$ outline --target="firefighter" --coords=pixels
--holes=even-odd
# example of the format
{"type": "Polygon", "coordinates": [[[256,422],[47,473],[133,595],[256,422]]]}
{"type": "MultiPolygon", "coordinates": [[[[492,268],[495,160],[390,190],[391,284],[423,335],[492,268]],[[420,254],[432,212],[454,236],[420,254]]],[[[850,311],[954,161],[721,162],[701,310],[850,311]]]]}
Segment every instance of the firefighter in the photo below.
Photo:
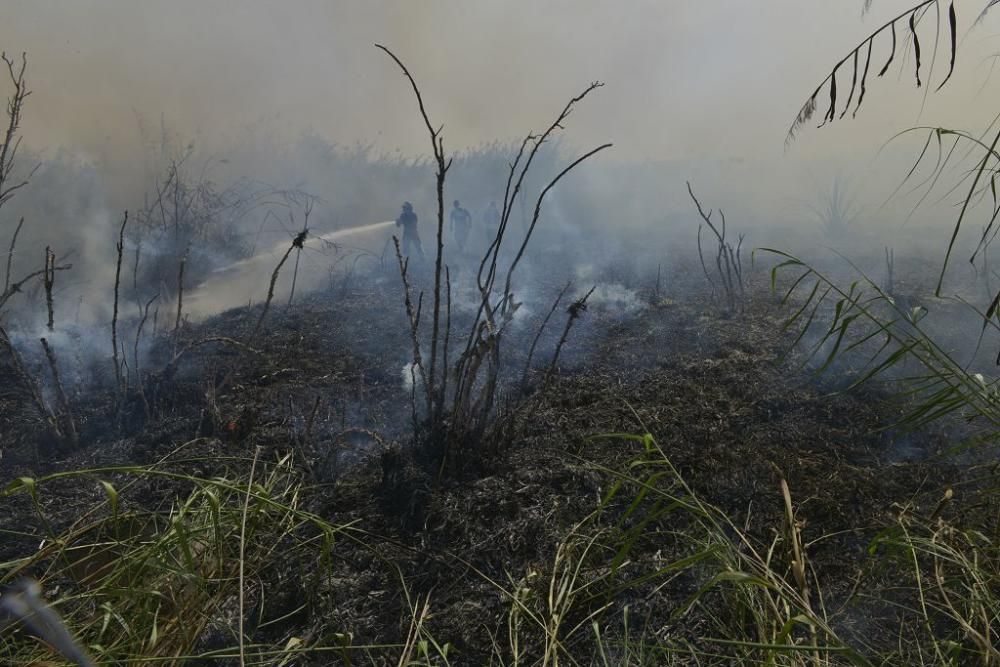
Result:
{"type": "Polygon", "coordinates": [[[396,220],[396,226],[403,228],[402,247],[402,251],[405,256],[409,255],[411,245],[415,246],[416,252],[422,260],[424,255],[417,229],[418,217],[414,212],[411,202],[404,202],[401,213],[396,220]]]}
{"type": "Polygon", "coordinates": [[[453,208],[450,215],[450,225],[452,234],[454,235],[460,251],[464,252],[466,244],[472,225],[472,217],[468,210],[462,208],[459,200],[453,201],[453,208]]]}

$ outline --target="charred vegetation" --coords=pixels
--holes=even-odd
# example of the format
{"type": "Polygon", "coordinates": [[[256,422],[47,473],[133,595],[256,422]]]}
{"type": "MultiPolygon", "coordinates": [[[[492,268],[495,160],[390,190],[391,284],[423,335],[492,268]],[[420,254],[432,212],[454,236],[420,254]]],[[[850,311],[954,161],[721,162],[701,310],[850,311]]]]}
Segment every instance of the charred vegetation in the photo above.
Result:
{"type": "MultiPolygon", "coordinates": [[[[437,212],[436,247],[433,262],[433,283],[429,306],[430,329],[425,360],[421,322],[425,293],[419,292],[414,303],[409,257],[404,258],[398,238],[393,238],[403,290],[413,352],[411,374],[414,438],[439,465],[439,474],[458,474],[484,466],[499,454],[504,439],[523,406],[517,386],[510,387],[501,364],[509,330],[521,303],[515,298],[514,277],[538,223],[545,195],[567,174],[590,157],[612,145],[606,143],[585,153],[556,174],[538,195],[531,218],[520,242],[512,237],[511,216],[522,198],[525,179],[540,148],[560,129],[577,104],[603,84],[596,82],[568,102],[553,122],[541,134],[527,134],[510,164],[496,231],[479,263],[476,278],[478,304],[469,322],[452,322],[452,286],[449,267],[444,263],[444,189],[452,160],[446,157],[442,135],[429,118],[420,89],[405,65],[388,48],[376,45],[393,59],[410,83],[432,144],[436,173],[437,212]],[[515,250],[504,269],[501,253],[510,246],[515,250]],[[422,411],[417,412],[417,387],[421,388],[422,411]],[[455,360],[450,345],[454,336],[459,351],[455,360]]],[[[557,367],[559,353],[575,320],[585,311],[587,295],[568,307],[566,325],[543,380],[543,388],[557,367]]],[[[530,368],[522,373],[522,387],[528,380],[530,368]]]]}

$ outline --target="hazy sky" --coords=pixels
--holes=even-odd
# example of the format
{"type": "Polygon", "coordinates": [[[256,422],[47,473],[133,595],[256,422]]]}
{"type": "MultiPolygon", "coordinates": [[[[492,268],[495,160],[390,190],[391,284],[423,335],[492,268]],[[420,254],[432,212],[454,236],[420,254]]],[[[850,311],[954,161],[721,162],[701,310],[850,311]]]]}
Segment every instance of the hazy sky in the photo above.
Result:
{"type": "MultiPolygon", "coordinates": [[[[791,121],[819,81],[875,28],[917,0],[874,0],[869,14],[862,16],[862,0],[397,0],[3,0],[0,4],[0,50],[28,53],[31,95],[22,124],[27,146],[53,154],[64,147],[95,168],[44,172],[14,201],[35,221],[24,244],[84,244],[81,278],[88,285],[109,284],[109,243],[122,209],[138,206],[161,166],[142,147],[138,118],[156,135],[161,116],[174,137],[200,148],[197,158],[220,184],[244,175],[283,187],[303,187],[335,203],[316,220],[358,225],[391,218],[404,198],[429,205],[433,179],[429,168],[424,191],[393,183],[354,182],[364,175],[330,172],[300,140],[306,131],[342,144],[373,143],[382,151],[426,156],[429,142],[410,89],[397,67],[374,43],[390,46],[418,79],[434,122],[444,125],[446,146],[451,151],[518,137],[547,125],[566,101],[596,79],[605,82],[567,122],[567,143],[578,150],[610,141],[616,146],[576,172],[547,202],[545,215],[555,223],[614,222],[613,234],[628,237],[620,222],[639,230],[671,226],[683,240],[673,252],[694,251],[696,223],[684,184],[690,178],[709,207],[725,207],[733,223],[759,243],[763,233],[791,229],[820,234],[810,203],[823,202],[832,185],[843,177],[867,228],[897,234],[915,201],[904,196],[882,207],[923,143],[918,135],[874,162],[879,147],[894,133],[919,123],[981,131],[1000,107],[995,79],[987,78],[1000,12],[970,32],[970,26],[986,0],[956,0],[962,45],[955,77],[944,91],[924,97],[944,77],[948,46],[942,43],[934,72],[929,71],[936,33],[932,14],[921,27],[924,88],[916,89],[904,22],[900,26],[900,48],[885,80],[871,74],[865,104],[857,118],[803,133],[786,154],[784,140],[791,121]],[[642,161],[680,161],[651,167],[619,164],[642,161]]],[[[912,220],[933,233],[894,236],[945,243],[956,214],[949,199],[935,207],[929,199],[912,220]]],[[[889,54],[887,38],[872,50],[875,71],[889,54]]],[[[850,86],[848,66],[841,70],[841,101],[850,86]]],[[[824,115],[826,91],[822,92],[815,122],[824,115]]],[[[4,211],[7,229],[17,217],[13,208],[4,211]]]]}
{"type": "MultiPolygon", "coordinates": [[[[519,135],[548,121],[566,99],[594,79],[607,83],[571,120],[570,139],[581,146],[613,140],[617,159],[667,159],[687,156],[780,158],[785,133],[801,102],[835,62],[877,25],[913,1],[876,0],[869,15],[861,17],[861,0],[555,0],[544,2],[401,1],[117,0],[4,0],[0,18],[0,47],[9,52],[28,51],[32,95],[23,127],[30,145],[41,147],[69,147],[99,156],[118,155],[137,142],[136,111],[157,122],[161,113],[170,125],[205,144],[221,146],[248,126],[293,135],[307,128],[337,142],[373,141],[388,151],[425,152],[427,141],[406,83],[374,42],[390,45],[418,78],[435,121],[444,124],[447,144],[453,148],[519,135]]],[[[892,132],[915,123],[976,125],[996,108],[995,85],[972,98],[987,75],[982,56],[997,45],[989,23],[968,34],[954,85],[930,99],[921,117],[918,113],[921,94],[912,86],[912,60],[896,56],[903,69],[870,86],[867,103],[857,120],[805,135],[792,150],[799,155],[854,154],[870,159],[874,148],[892,132]]],[[[961,33],[965,33],[982,0],[958,1],[961,33]]],[[[933,37],[928,25],[925,41],[925,71],[933,37]]]]}

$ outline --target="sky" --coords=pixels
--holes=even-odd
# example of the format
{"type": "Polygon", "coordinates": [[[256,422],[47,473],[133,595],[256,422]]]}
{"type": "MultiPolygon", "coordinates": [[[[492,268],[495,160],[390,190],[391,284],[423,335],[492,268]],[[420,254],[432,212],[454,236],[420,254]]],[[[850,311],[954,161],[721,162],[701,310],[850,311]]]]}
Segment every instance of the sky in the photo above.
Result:
{"type": "MultiPolygon", "coordinates": [[[[548,120],[568,98],[596,79],[607,84],[572,117],[572,141],[584,145],[613,141],[617,160],[668,160],[694,157],[779,159],[785,155],[784,136],[801,103],[835,63],[875,27],[914,1],[877,0],[863,17],[861,0],[683,0],[417,1],[104,0],[5,0],[0,23],[0,49],[28,53],[32,94],[24,125],[27,144],[39,148],[67,148],[100,159],[123,158],[138,140],[136,117],[159,119],[203,144],[222,146],[253,127],[288,137],[308,130],[339,143],[374,142],[382,151],[424,154],[428,143],[408,87],[391,61],[372,45],[382,42],[403,59],[421,85],[434,121],[444,126],[446,145],[458,149],[497,139],[518,137],[548,120]]],[[[981,125],[997,99],[994,85],[978,92],[989,70],[981,61],[997,43],[988,24],[968,32],[981,0],[959,0],[960,36],[965,39],[955,80],[947,90],[927,98],[913,86],[910,61],[899,57],[900,69],[873,85],[859,119],[805,134],[792,148],[793,157],[855,156],[870,159],[878,145],[894,132],[917,123],[981,125]]],[[[932,36],[925,35],[925,67],[932,36]]]]}

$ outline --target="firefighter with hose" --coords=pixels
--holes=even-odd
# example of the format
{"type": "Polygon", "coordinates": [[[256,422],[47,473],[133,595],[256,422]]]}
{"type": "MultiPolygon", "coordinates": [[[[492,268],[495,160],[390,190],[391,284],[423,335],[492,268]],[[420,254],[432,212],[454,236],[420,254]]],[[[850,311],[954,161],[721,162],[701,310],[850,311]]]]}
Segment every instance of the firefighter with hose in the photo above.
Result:
{"type": "Polygon", "coordinates": [[[404,202],[401,213],[395,222],[397,227],[402,227],[403,231],[402,242],[402,251],[405,256],[409,256],[411,245],[415,246],[416,252],[421,259],[425,259],[417,229],[418,218],[414,211],[411,202],[404,202]]]}

